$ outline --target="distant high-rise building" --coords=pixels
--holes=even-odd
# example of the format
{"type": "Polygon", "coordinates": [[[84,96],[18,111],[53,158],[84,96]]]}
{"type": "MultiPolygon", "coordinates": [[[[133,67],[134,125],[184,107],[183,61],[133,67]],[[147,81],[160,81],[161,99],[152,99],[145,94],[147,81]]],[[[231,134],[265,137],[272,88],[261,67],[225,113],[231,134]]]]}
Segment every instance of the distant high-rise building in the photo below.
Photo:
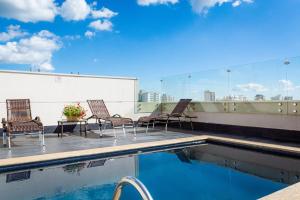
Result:
{"type": "Polygon", "coordinates": [[[257,94],[255,97],[255,101],[264,101],[265,99],[264,95],[260,94],[257,94]]]}
{"type": "Polygon", "coordinates": [[[155,92],[146,92],[141,90],[139,93],[139,101],[142,102],[160,102],[160,98],[161,98],[159,93],[155,92]]]}
{"type": "Polygon", "coordinates": [[[285,96],[284,99],[286,101],[292,101],[293,100],[293,96],[285,96]]]}
{"type": "Polygon", "coordinates": [[[204,92],[204,101],[215,101],[215,92],[214,92],[207,90],[205,91],[204,92]]]}
{"type": "Polygon", "coordinates": [[[164,93],[165,94],[162,94],[161,98],[161,102],[174,102],[174,99],[176,99],[172,96],[168,95],[164,93]]]}
{"type": "Polygon", "coordinates": [[[142,94],[145,92],[143,90],[139,90],[138,97],[138,101],[141,102],[142,102],[142,94]]]}
{"type": "Polygon", "coordinates": [[[271,100],[276,101],[278,101],[282,99],[281,95],[279,95],[281,94],[277,95],[273,97],[271,97],[271,100]]]}
{"type": "Polygon", "coordinates": [[[235,99],[238,101],[247,101],[247,97],[243,95],[238,95],[238,97],[237,95],[235,99]]]}
{"type": "Polygon", "coordinates": [[[247,97],[243,95],[234,95],[236,96],[231,95],[229,96],[225,96],[220,100],[223,101],[247,101],[247,97]]]}

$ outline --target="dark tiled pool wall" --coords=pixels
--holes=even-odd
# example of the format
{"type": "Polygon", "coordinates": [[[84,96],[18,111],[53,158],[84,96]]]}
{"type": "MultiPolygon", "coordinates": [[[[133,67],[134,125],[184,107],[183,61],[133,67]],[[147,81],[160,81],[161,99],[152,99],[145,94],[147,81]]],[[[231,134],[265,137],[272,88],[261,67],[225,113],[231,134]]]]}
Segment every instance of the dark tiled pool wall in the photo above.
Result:
{"type": "Polygon", "coordinates": [[[288,184],[292,184],[300,181],[300,161],[299,159],[273,154],[269,154],[262,152],[255,151],[222,145],[209,144],[201,147],[196,147],[190,148],[190,154],[194,159],[207,162],[212,163],[250,174],[276,181],[288,184]]]}
{"type": "MultiPolygon", "coordinates": [[[[197,134],[197,130],[200,131],[207,131],[212,132],[218,134],[229,134],[247,137],[254,137],[268,139],[285,142],[291,142],[300,143],[300,131],[285,130],[279,129],[274,129],[255,127],[238,126],[230,125],[216,124],[197,122],[193,122],[194,128],[195,131],[194,134],[197,134]]],[[[190,125],[190,123],[183,123],[183,129],[190,130],[191,130],[190,125]]],[[[179,124],[173,123],[169,125],[172,127],[179,128],[179,124]]]]}

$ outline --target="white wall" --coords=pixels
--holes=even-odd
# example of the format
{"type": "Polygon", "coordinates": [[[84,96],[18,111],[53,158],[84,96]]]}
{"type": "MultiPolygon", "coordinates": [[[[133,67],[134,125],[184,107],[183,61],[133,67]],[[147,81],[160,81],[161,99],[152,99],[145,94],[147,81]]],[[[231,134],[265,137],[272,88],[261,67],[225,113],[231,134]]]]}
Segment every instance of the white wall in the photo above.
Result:
{"type": "Polygon", "coordinates": [[[33,117],[37,115],[41,117],[44,125],[57,125],[57,120],[62,118],[62,112],[64,105],[77,102],[82,102],[82,104],[88,111],[88,115],[91,115],[86,100],[89,99],[104,99],[111,114],[119,114],[128,117],[135,117],[134,114],[136,95],[137,78],[108,77],[90,76],[63,74],[37,73],[27,72],[3,71],[0,71],[0,117],[6,117],[6,99],[25,98],[29,98],[31,102],[32,113],[33,117]]]}

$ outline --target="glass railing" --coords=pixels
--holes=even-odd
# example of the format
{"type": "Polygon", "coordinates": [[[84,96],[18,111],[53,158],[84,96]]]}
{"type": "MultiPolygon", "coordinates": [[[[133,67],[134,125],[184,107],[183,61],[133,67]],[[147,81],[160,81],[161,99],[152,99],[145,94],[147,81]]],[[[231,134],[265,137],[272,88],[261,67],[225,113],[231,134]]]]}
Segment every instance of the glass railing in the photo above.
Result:
{"type": "MultiPolygon", "coordinates": [[[[155,103],[156,108],[158,103],[171,104],[168,106],[161,106],[166,113],[169,107],[171,109],[180,98],[190,98],[194,100],[190,107],[190,111],[201,112],[226,112],[272,114],[290,114],[297,115],[300,110],[300,57],[285,58],[287,59],[272,60],[236,66],[224,67],[219,69],[215,69],[164,77],[161,80],[160,97],[160,101],[155,103]]],[[[149,112],[155,109],[150,103],[144,102],[136,104],[142,104],[140,111],[149,112]]]]}

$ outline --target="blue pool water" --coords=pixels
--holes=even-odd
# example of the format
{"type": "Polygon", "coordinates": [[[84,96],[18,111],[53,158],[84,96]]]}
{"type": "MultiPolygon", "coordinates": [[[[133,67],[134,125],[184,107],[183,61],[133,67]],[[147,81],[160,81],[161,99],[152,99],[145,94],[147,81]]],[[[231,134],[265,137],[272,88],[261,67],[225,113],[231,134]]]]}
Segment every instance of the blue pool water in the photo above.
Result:
{"type": "MultiPolygon", "coordinates": [[[[155,200],[166,200],[170,199],[175,200],[193,199],[200,200],[250,200],[259,198],[288,186],[287,184],[277,182],[256,176],[217,164],[204,161],[197,159],[190,159],[185,157],[181,158],[174,153],[164,152],[158,152],[160,153],[143,154],[129,158],[134,160],[134,170],[130,170],[123,175],[132,175],[132,173],[143,182],[150,192],[155,200]]],[[[111,200],[116,183],[117,181],[98,185],[96,180],[96,184],[88,185],[90,184],[82,185],[69,191],[60,190],[55,192],[54,194],[50,194],[36,198],[38,200],[111,200]]],[[[140,199],[137,193],[131,187],[125,187],[124,191],[122,194],[122,199],[133,200],[140,199]]],[[[100,169],[106,165],[110,165],[108,160],[104,165],[99,167],[99,169],[93,172],[95,176],[99,176],[99,183],[102,177],[108,175],[100,169]]],[[[77,176],[80,183],[80,178],[84,179],[84,171],[90,168],[86,168],[81,171],[73,171],[65,176],[77,176]]],[[[111,170],[115,169],[117,174],[126,166],[121,164],[118,169],[111,165],[111,170]]],[[[112,163],[117,161],[119,159],[114,159],[112,163]]]]}

